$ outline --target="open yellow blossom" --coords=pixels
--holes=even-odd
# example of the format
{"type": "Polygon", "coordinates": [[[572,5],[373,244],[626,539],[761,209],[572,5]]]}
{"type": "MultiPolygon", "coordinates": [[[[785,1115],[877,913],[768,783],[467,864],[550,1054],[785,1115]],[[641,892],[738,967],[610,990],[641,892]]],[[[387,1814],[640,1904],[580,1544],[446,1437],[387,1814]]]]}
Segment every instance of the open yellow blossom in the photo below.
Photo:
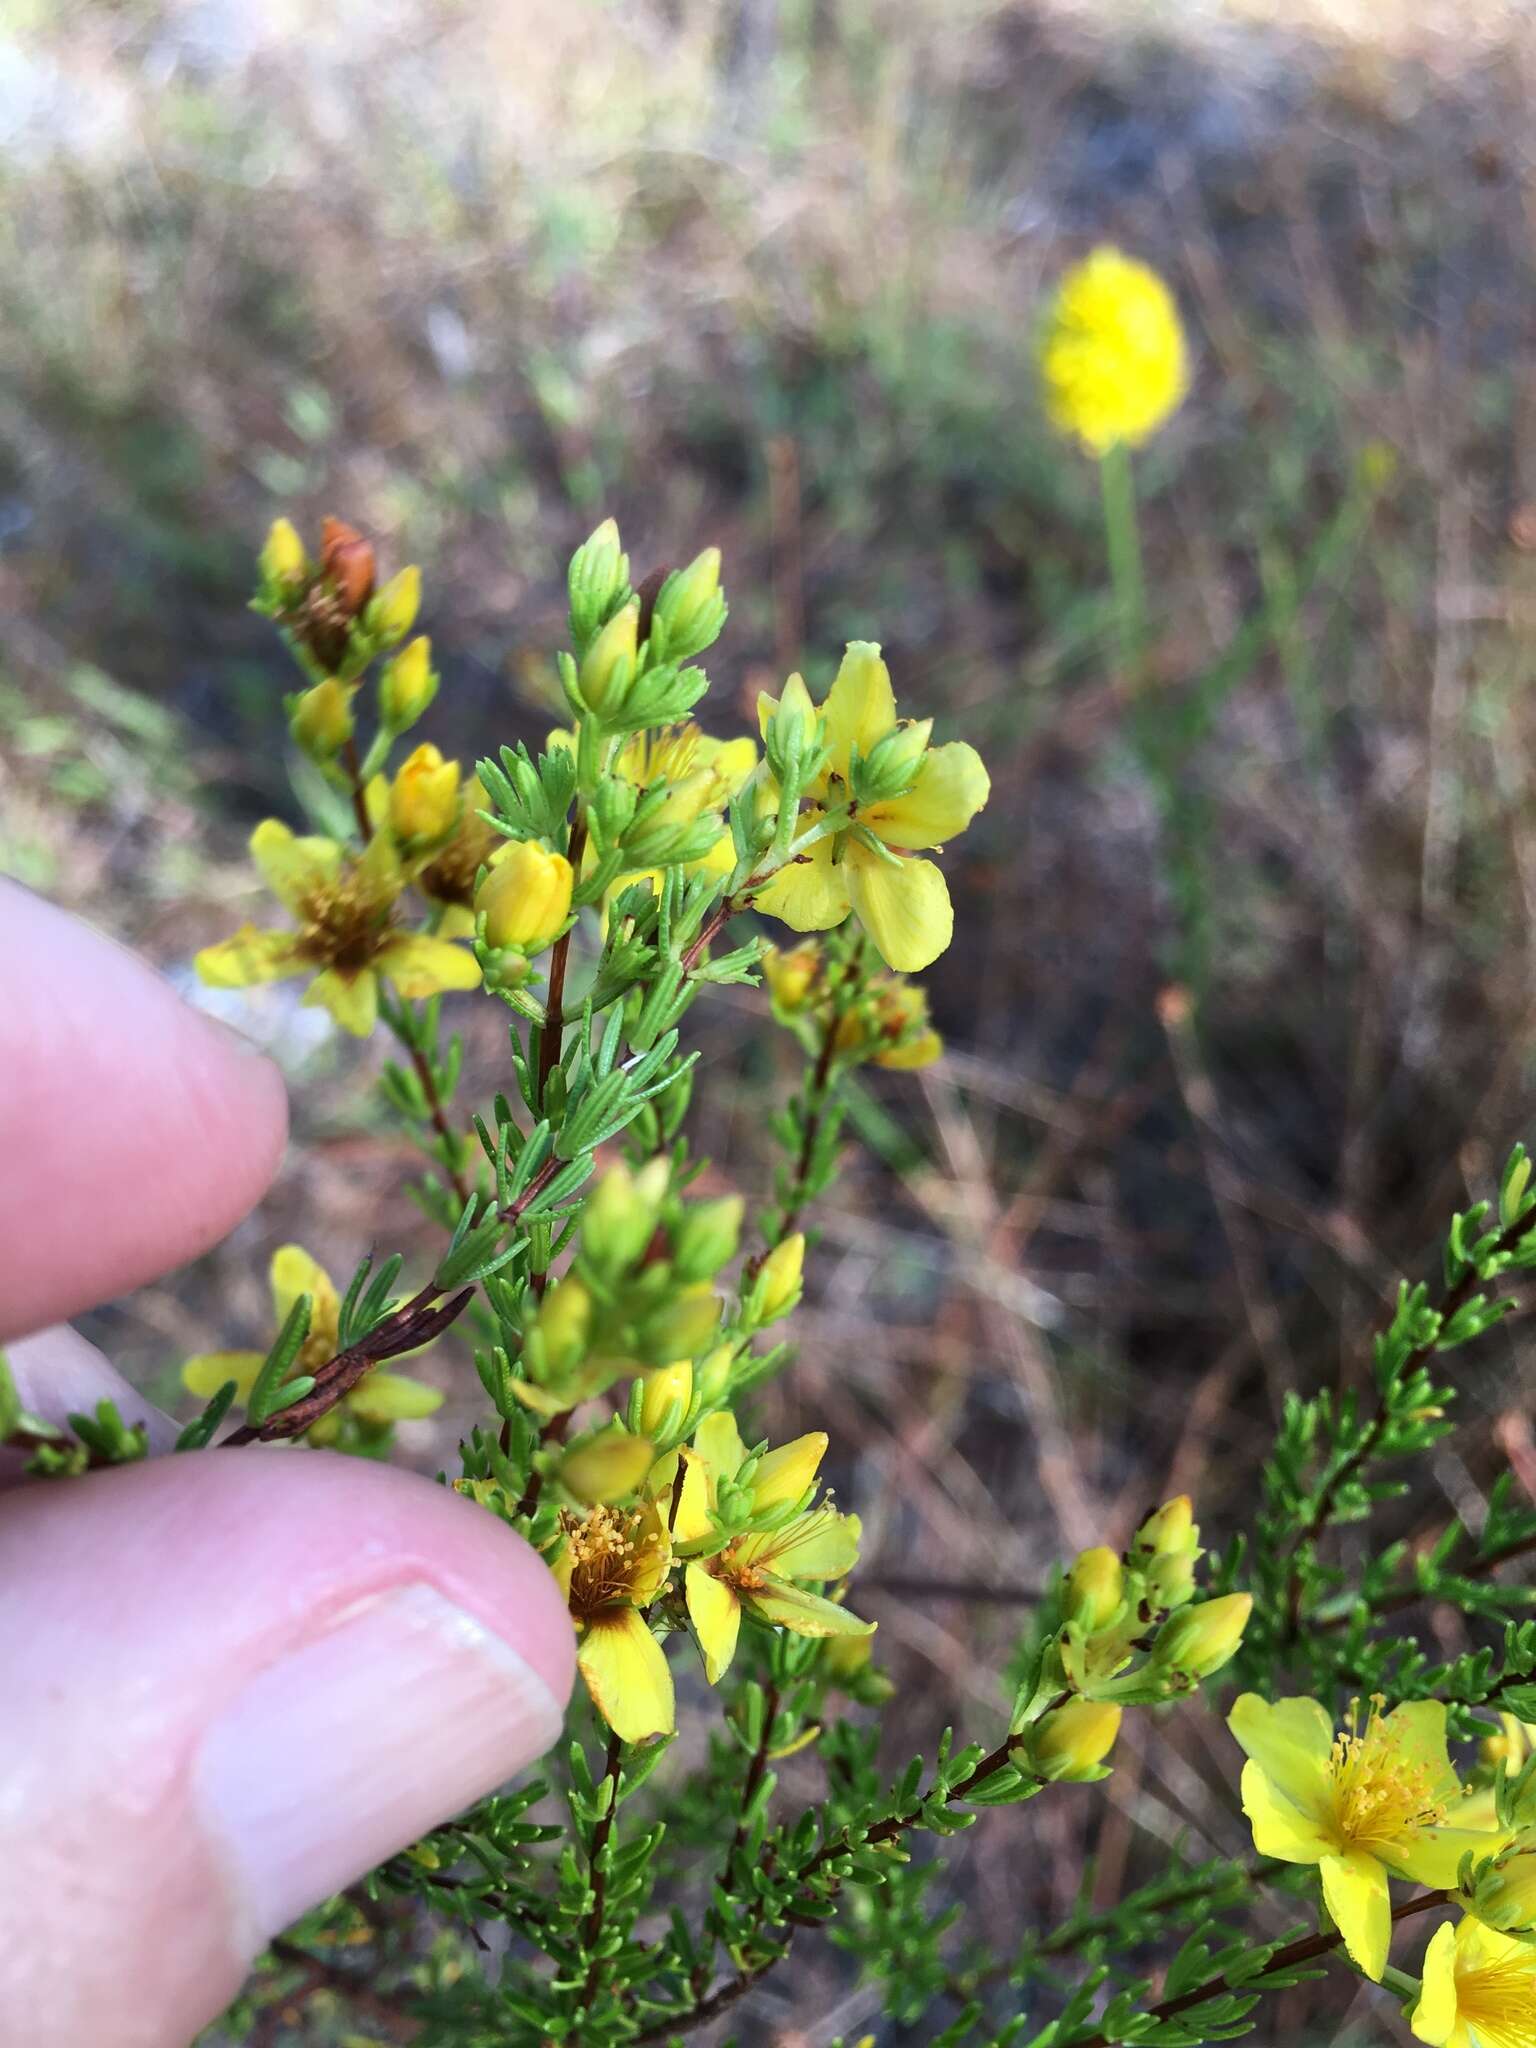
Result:
{"type": "Polygon", "coordinates": [[[634,1510],[600,1505],[583,1516],[562,1512],[563,1548],[552,1569],[564,1592],[579,1637],[578,1666],[597,1709],[622,1740],[634,1743],[675,1728],[674,1688],[664,1652],[643,1612],[662,1590],[672,1566],[668,1533],[654,1505],[647,1503],[634,1510]]]}
{"type": "MultiPolygon", "coordinates": [[[[275,1335],[302,1294],[310,1296],[310,1321],[306,1337],[290,1369],[290,1378],[313,1374],[339,1352],[340,1295],[329,1275],[304,1248],[291,1243],[276,1250],[269,1268],[275,1335]]],[[[429,1416],[442,1405],[443,1393],[403,1375],[376,1368],[306,1433],[308,1442],[322,1445],[336,1439],[345,1413],[374,1426],[429,1416]]],[[[237,1400],[246,1403],[267,1354],[252,1349],[194,1355],[183,1366],[181,1376],[187,1390],[208,1400],[228,1381],[235,1381],[237,1400]]]]}
{"type": "Polygon", "coordinates": [[[1102,456],[1117,445],[1138,446],[1166,421],[1182,402],[1189,380],[1186,345],[1175,302],[1165,282],[1148,267],[1107,246],[1096,249],[1064,276],[1052,306],[1039,354],[1048,416],[1056,427],[1077,437],[1091,454],[1102,456]]]}
{"type": "Polygon", "coordinates": [[[1495,1931],[1468,1915],[1453,1927],[1447,1922],[1433,1936],[1423,1960],[1420,1999],[1409,2016],[1413,2036],[1437,2048],[1536,2048],[1536,1947],[1495,1931]]]}
{"type": "MultiPolygon", "coordinates": [[[[657,1490],[681,1489],[671,1515],[673,1544],[685,1561],[685,1592],[688,1611],[711,1685],[718,1682],[734,1659],[743,1611],[765,1624],[812,1637],[869,1635],[874,1627],[808,1587],[843,1578],[857,1562],[860,1522],[823,1502],[766,1530],[748,1530],[708,1556],[701,1554],[718,1539],[711,1514],[722,1481],[735,1479],[747,1456],[733,1417],[723,1411],[707,1419],[696,1434],[692,1450],[658,1467],[657,1490]]],[[[764,1515],[803,1499],[828,1448],[825,1433],[812,1432],[763,1456],[749,1478],[753,1513],[764,1515]]]]}
{"type": "MultiPolygon", "coordinates": [[[[934,862],[911,857],[918,850],[938,848],[964,830],[989,797],[989,777],[976,750],[962,741],[919,750],[910,786],[899,794],[858,806],[849,821],[779,871],[754,897],[754,904],[800,932],[835,928],[853,909],[888,965],[906,973],[926,967],[948,947],[953,933],[953,912],[944,875],[934,862]]],[[[867,761],[878,744],[900,730],[888,669],[874,643],[851,642],[819,716],[828,761],[809,789],[802,830],[827,813],[850,803],[853,755],[867,761]]],[[[765,734],[779,701],[765,696],[759,699],[759,721],[765,734]]],[[[809,698],[798,675],[786,684],[785,699],[809,698]]]]}
{"type": "Polygon", "coordinates": [[[304,1002],[325,1007],[340,1026],[357,1036],[367,1036],[376,1022],[379,979],[387,979],[403,997],[418,998],[480,986],[480,967],[471,953],[443,938],[402,930],[395,919],[404,879],[395,850],[385,835],[377,834],[360,857],[325,837],[296,837],[285,824],[269,818],[252,833],[250,850],[263,879],[296,921],[292,931],[271,931],[246,924],[229,938],[202,950],[196,957],[197,973],[212,987],[230,988],[306,974],[312,977],[304,1002]]]}
{"type": "Polygon", "coordinates": [[[1498,1837],[1445,1823],[1461,1799],[1461,1788],[1446,1751],[1446,1707],[1431,1701],[1408,1702],[1385,1714],[1375,1700],[1362,1721],[1357,1709],[1337,1736],[1325,1709],[1312,1698],[1286,1698],[1272,1704],[1247,1693],[1236,1701],[1228,1723],[1250,1760],[1242,1773],[1242,1799],[1259,1852],[1287,1862],[1319,1865],[1325,1901],[1353,1961],[1374,1980],[1381,1980],[1391,1937],[1388,1872],[1439,1888],[1454,1885],[1461,1857],[1470,1851],[1489,1855],[1498,1837]]]}

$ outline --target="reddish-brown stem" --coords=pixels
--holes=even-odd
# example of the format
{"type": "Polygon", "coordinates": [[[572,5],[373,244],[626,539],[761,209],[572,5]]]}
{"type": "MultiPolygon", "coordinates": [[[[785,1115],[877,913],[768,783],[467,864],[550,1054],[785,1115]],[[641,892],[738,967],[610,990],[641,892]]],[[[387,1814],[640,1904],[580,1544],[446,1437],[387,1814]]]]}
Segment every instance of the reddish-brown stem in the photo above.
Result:
{"type": "MultiPolygon", "coordinates": [[[[606,1907],[607,1871],[603,1859],[614,1827],[619,1801],[618,1797],[624,1744],[618,1734],[611,1731],[607,1743],[605,1779],[610,1788],[608,1804],[593,1832],[589,1861],[592,1895],[592,1904],[586,1921],[585,1940],[589,1951],[594,1951],[602,1934],[606,1907]]],[[[589,2011],[600,1989],[603,1971],[603,1958],[593,1952],[581,1994],[583,2010],[589,2011]]]]}

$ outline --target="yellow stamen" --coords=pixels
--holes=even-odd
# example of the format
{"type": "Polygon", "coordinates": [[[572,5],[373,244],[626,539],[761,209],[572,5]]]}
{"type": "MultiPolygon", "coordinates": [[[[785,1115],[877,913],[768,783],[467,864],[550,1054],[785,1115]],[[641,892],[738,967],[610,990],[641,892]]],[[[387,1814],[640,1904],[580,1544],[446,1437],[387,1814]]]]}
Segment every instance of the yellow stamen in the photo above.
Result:
{"type": "Polygon", "coordinates": [[[1432,1772],[1424,1762],[1404,1753],[1402,1735],[1383,1714],[1384,1699],[1376,1695],[1361,1726],[1358,1700],[1351,1705],[1348,1728],[1336,1736],[1329,1761],[1338,1829],[1350,1844],[1368,1849],[1392,1844],[1407,1833],[1444,1823],[1445,1807],[1432,1772]]]}

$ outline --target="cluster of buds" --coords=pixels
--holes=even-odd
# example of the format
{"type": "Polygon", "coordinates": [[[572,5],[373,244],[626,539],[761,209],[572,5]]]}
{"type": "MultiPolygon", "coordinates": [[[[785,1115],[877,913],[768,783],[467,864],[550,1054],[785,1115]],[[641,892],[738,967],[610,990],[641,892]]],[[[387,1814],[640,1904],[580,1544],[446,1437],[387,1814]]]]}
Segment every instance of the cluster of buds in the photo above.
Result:
{"type": "Polygon", "coordinates": [[[355,683],[373,660],[399,646],[412,629],[420,604],[420,571],[414,566],[403,568],[381,586],[377,582],[374,546],[348,523],[330,516],[323,521],[318,555],[311,558],[291,521],[279,518],[271,528],[259,559],[260,580],[253,607],[276,621],[302,665],[317,683],[331,678],[355,683]]]}
{"type": "Polygon", "coordinates": [[[1081,1553],[1067,1574],[1062,1593],[1063,1624],[1057,1646],[1062,1669],[1072,1689],[1093,1700],[1133,1703],[1185,1693],[1221,1669],[1238,1650],[1252,1607],[1251,1595],[1233,1594],[1197,1601],[1195,1568],[1202,1553],[1189,1497],[1177,1496],[1146,1517],[1123,1556],[1102,1545],[1081,1553]],[[1138,1653],[1145,1653],[1145,1661],[1129,1669],[1138,1653]]]}
{"type": "Polygon", "coordinates": [[[829,1027],[833,1033],[834,1058],[842,1066],[870,1064],[889,1069],[912,1070],[928,1066],[942,1056],[943,1041],[929,1019],[927,992],[902,974],[848,975],[823,942],[811,939],[789,949],[767,948],[760,961],[776,1020],[795,1032],[809,1051],[819,1045],[829,1027]]]}
{"type": "Polygon", "coordinates": [[[728,611],[720,586],[719,550],[707,548],[686,567],[661,578],[653,596],[631,587],[628,562],[615,522],[609,518],[575,552],[568,576],[572,651],[560,657],[560,675],[567,699],[577,719],[589,718],[610,733],[634,732],[681,721],[708,687],[702,670],[682,666],[715,641],[728,611]]]}
{"type": "MultiPolygon", "coordinates": [[[[670,1161],[658,1157],[638,1172],[621,1163],[604,1174],[584,1210],[580,1246],[570,1269],[537,1301],[529,1297],[523,1351],[525,1378],[516,1383],[519,1397],[538,1412],[554,1415],[603,1390],[624,1372],[666,1370],[676,1375],[686,1363],[690,1376],[685,1421],[698,1391],[717,1401],[723,1389],[718,1358],[721,1302],[712,1281],[738,1251],[743,1205],[737,1196],[687,1203],[672,1189],[670,1161]]],[[[728,1378],[730,1355],[727,1347],[722,1369],[728,1378]]]]}

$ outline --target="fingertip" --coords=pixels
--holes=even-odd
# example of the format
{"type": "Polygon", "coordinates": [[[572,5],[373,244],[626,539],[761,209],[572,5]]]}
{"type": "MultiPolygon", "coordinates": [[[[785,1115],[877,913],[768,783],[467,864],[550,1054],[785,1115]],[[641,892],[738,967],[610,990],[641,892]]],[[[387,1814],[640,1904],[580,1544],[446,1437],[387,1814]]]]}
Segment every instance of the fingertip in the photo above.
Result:
{"type": "Polygon", "coordinates": [[[0,1019],[0,1225],[5,1285],[0,1294],[0,1341],[65,1319],[85,1307],[129,1290],[217,1244],[259,1199],[279,1168],[287,1133],[286,1093],[276,1066],[223,1025],[191,1009],[162,977],[115,942],[12,884],[0,883],[0,953],[12,970],[0,1019]]]}

